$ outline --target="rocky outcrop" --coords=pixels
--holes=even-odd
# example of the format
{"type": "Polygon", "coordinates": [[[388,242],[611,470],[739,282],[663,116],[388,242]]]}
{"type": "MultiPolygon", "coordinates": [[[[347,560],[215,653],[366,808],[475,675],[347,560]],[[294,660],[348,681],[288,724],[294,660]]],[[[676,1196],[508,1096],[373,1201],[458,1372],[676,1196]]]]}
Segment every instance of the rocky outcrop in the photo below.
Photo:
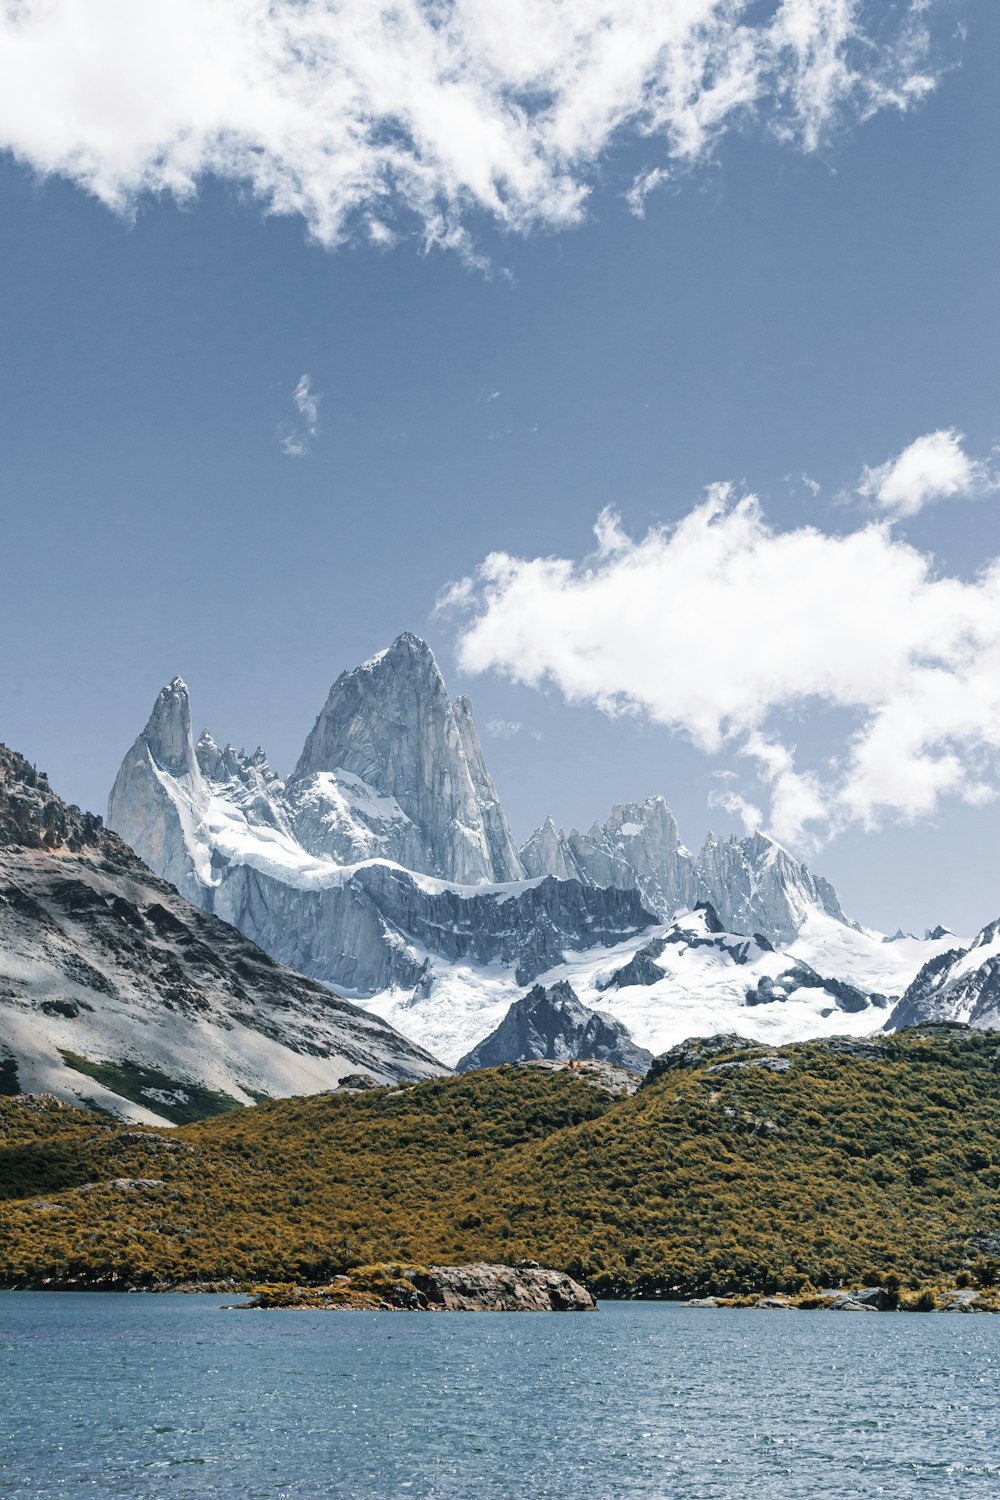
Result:
{"type": "Polygon", "coordinates": [[[250,1302],[231,1305],[237,1310],[273,1310],[423,1312],[572,1312],[597,1311],[597,1304],[589,1292],[565,1273],[540,1267],[536,1262],[522,1261],[512,1265],[477,1263],[455,1266],[421,1266],[381,1264],[358,1268],[338,1277],[328,1286],[269,1285],[256,1288],[250,1302]]]}
{"type": "Polygon", "coordinates": [[[562,1312],[597,1311],[596,1302],[588,1291],[566,1274],[529,1264],[512,1266],[478,1263],[462,1266],[434,1266],[410,1272],[410,1278],[426,1298],[430,1307],[453,1311],[562,1312]]]}
{"type": "Polygon", "coordinates": [[[846,982],[833,978],[824,978],[807,964],[796,962],[780,974],[773,976],[763,975],[756,985],[746,991],[745,1005],[754,1006],[788,1002],[790,997],[804,989],[823,990],[830,995],[837,1008],[845,1013],[856,1014],[866,1010],[873,1004],[888,1004],[884,996],[867,994],[846,982]]]}
{"type": "Polygon", "coordinates": [[[593,1060],[612,1064],[642,1075],[652,1062],[652,1054],[635,1044],[627,1028],[615,1019],[582,1005],[568,983],[560,982],[547,989],[539,984],[511,1006],[498,1027],[457,1063],[457,1072],[518,1062],[538,1060],[593,1060]]]}
{"type": "Polygon", "coordinates": [[[643,1081],[643,1075],[633,1069],[598,1060],[557,1059],[536,1059],[523,1061],[518,1066],[553,1072],[565,1072],[575,1081],[582,1082],[614,1098],[630,1098],[637,1092],[643,1081]]]}
{"type": "MultiPolygon", "coordinates": [[[[207,1109],[250,1102],[261,1096],[302,1093],[335,1086],[343,1076],[364,1068],[382,1083],[436,1075],[445,1069],[381,1020],[276,962],[228,923],[189,904],[96,818],[62,802],[26,760],[0,746],[0,1054],[12,1061],[21,1090],[50,1093],[77,1104],[82,1099],[141,1121],[165,1123],[191,1116],[193,1097],[204,1097],[207,1109]]],[[[177,689],[171,689],[157,711],[168,730],[156,747],[184,777],[191,776],[190,732],[174,733],[177,689]]]]}

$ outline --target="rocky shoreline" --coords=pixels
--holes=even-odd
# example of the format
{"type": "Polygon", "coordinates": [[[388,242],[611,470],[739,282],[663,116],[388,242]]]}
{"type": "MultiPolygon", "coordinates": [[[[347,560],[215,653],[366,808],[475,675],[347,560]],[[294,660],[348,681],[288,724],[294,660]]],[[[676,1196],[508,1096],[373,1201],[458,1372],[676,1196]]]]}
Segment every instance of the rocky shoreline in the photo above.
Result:
{"type": "Polygon", "coordinates": [[[801,1295],[779,1294],[738,1297],[709,1296],[687,1300],[684,1305],[691,1308],[718,1309],[753,1309],[770,1311],[897,1312],[1000,1313],[1000,1292],[970,1286],[932,1287],[906,1290],[881,1285],[849,1289],[833,1289],[801,1295]]]}

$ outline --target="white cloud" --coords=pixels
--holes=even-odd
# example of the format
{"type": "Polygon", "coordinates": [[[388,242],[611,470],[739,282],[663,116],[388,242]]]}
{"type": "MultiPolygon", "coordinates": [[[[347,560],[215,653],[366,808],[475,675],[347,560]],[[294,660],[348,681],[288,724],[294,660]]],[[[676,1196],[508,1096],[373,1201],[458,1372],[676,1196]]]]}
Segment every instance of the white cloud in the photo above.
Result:
{"type": "Polygon", "coordinates": [[[768,808],[764,814],[740,786],[727,783],[713,798],[787,842],[809,847],[853,822],[871,828],[887,817],[913,818],[932,814],[945,794],[976,802],[995,795],[1000,754],[1000,559],[969,581],[936,573],[932,560],[877,522],[836,537],[809,525],[779,532],[768,524],[755,497],[736,498],[728,486],[717,486],[678,524],[629,539],[617,518],[605,514],[597,524],[598,551],[580,562],[558,557],[520,558],[497,552],[447,594],[447,606],[467,612],[460,631],[459,661],[464,672],[498,671],[520,684],[555,684],[571,702],[592,702],[609,713],[637,712],[686,735],[707,754],[729,748],[748,758],[768,808]],[[794,714],[824,745],[821,764],[800,766],[786,726],[794,714]]]}
{"type": "Polygon", "coordinates": [[[500,718],[490,718],[486,724],[486,731],[493,738],[507,739],[514,738],[522,732],[524,725],[519,721],[513,721],[500,718]]]}
{"type": "Polygon", "coordinates": [[[305,372],[299,379],[293,393],[293,400],[305,422],[307,429],[312,436],[318,429],[318,412],[319,398],[311,389],[311,376],[305,372]]]}
{"type": "Polygon", "coordinates": [[[122,212],[148,191],[190,197],[206,173],[245,185],[271,212],[302,215],[314,237],[331,246],[356,231],[373,244],[389,245],[413,223],[427,244],[446,245],[475,260],[467,221],[479,212],[516,231],[578,222],[600,160],[625,135],[645,141],[649,159],[638,171],[630,201],[637,210],[655,185],[709,155],[725,132],[753,123],[771,136],[812,152],[836,126],[888,109],[907,110],[933,86],[940,64],[927,27],[932,13],[948,17],[946,0],[909,0],[888,9],[880,0],[507,0],[500,6],[478,0],[194,0],[9,0],[0,7],[0,145],[42,173],[61,173],[122,212]]]}
{"type": "Polygon", "coordinates": [[[885,513],[902,518],[913,516],[926,505],[938,500],[981,495],[997,485],[987,464],[969,458],[962,445],[965,436],[954,429],[941,429],[919,437],[895,457],[878,466],[865,468],[857,487],[859,494],[874,501],[885,513]]]}
{"type": "Polygon", "coordinates": [[[302,421],[293,427],[286,424],[279,434],[279,446],[288,457],[305,457],[310,451],[312,440],[317,436],[319,429],[319,408],[320,396],[311,390],[311,376],[305,372],[299,379],[292,393],[292,398],[302,421]]]}

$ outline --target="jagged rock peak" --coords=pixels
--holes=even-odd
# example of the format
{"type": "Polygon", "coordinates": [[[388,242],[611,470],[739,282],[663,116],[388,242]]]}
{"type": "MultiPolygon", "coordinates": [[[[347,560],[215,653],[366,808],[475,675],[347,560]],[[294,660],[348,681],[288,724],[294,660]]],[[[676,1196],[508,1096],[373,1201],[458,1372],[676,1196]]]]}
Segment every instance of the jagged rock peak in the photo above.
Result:
{"type": "Polygon", "coordinates": [[[763,833],[721,839],[709,832],[697,857],[682,843],[674,817],[664,797],[653,796],[640,803],[618,803],[604,822],[595,822],[586,833],[558,831],[551,817],[530,838],[519,853],[527,874],[582,879],[596,886],[638,890],[646,907],[667,921],[707,900],[715,909],[724,929],[732,933],[762,934],[771,942],[791,942],[807,918],[817,911],[847,922],[833,887],[763,833]]]}
{"type": "MultiPolygon", "coordinates": [[[[955,938],[955,947],[940,952],[927,961],[907,988],[887,1022],[886,1031],[893,1031],[927,1022],[959,1022],[981,1028],[1000,1029],[1000,918],[985,926],[967,947],[955,938]]],[[[947,942],[953,935],[945,929],[937,928],[935,941],[947,942]]]]}
{"type": "Polygon", "coordinates": [[[355,776],[381,797],[393,800],[420,836],[421,846],[407,851],[412,868],[461,883],[478,884],[522,879],[523,872],[500,801],[487,769],[468,699],[450,703],[440,670],[428,644],[408,631],[362,666],[339,674],[307,740],[292,777],[293,784],[320,775],[355,776]]]}
{"type": "Polygon", "coordinates": [[[550,815],[540,828],[533,833],[520,850],[520,858],[526,874],[531,878],[551,875],[559,879],[586,879],[570,848],[566,837],[558,828],[550,815]]]}
{"type": "Polygon", "coordinates": [[[195,767],[196,763],[192,731],[189,693],[187,685],[181,677],[176,676],[159,693],[141,737],[147,745],[154,760],[159,767],[174,776],[189,774],[195,767]]]}
{"type": "Polygon", "coordinates": [[[0,743],[0,850],[9,847],[60,849],[64,847],[76,853],[87,847],[107,848],[108,838],[101,818],[64,801],[53,793],[44,772],[40,772],[25,758],[0,743]]]}
{"type": "Polygon", "coordinates": [[[623,1023],[582,1004],[568,982],[560,981],[547,989],[540,983],[511,1005],[497,1029],[458,1062],[457,1072],[523,1061],[559,1060],[601,1061],[644,1074],[652,1059],[652,1054],[634,1044],[631,1034],[623,1023]]]}
{"type": "Polygon", "coordinates": [[[379,743],[379,732],[390,727],[385,721],[388,709],[406,712],[393,727],[415,739],[425,725],[444,718],[450,707],[442,674],[427,643],[405,631],[387,648],[368,659],[361,666],[341,672],[331,687],[326,702],[307,738],[292,779],[346,768],[383,793],[390,793],[395,771],[392,755],[401,748],[395,743],[379,743]]]}
{"type": "Polygon", "coordinates": [[[617,803],[604,823],[595,821],[587,832],[561,833],[550,817],[529,839],[520,852],[526,871],[533,876],[551,874],[563,879],[582,879],[596,886],[639,890],[646,906],[666,920],[693,903],[701,892],[693,868],[693,857],[680,840],[676,822],[664,797],[655,795],[642,802],[617,803]]]}

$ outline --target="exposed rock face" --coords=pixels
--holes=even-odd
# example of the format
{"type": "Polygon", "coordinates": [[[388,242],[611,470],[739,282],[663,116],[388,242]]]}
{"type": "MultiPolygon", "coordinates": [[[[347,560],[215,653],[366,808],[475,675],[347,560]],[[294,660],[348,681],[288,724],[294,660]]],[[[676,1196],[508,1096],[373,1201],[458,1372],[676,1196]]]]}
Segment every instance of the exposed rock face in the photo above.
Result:
{"type": "MultiPolygon", "coordinates": [[[[1000,1028],[1000,919],[984,927],[968,948],[956,947],[938,955],[926,963],[906,990],[887,1022],[887,1030],[897,1030],[926,1022],[961,1022],[983,1029],[1000,1028]]],[[[935,935],[950,936],[945,929],[935,929],[935,935]]]]}
{"type": "Polygon", "coordinates": [[[534,833],[520,850],[520,856],[525,873],[530,877],[553,876],[558,879],[574,879],[581,880],[587,878],[576,859],[565,836],[558,831],[552,818],[548,817],[542,827],[534,833]]]}
{"type": "Polygon", "coordinates": [[[662,953],[666,945],[666,939],[658,939],[640,949],[629,962],[617,969],[605,980],[599,981],[598,988],[603,991],[609,989],[636,986],[649,987],[661,981],[666,975],[666,970],[657,964],[656,960],[662,953]]]}
{"type": "Polygon", "coordinates": [[[777,844],[758,833],[748,837],[719,840],[710,835],[698,857],[698,871],[723,927],[731,932],[764,934],[770,941],[782,944],[792,941],[810,913],[817,910],[844,923],[846,919],[831,884],[812,875],[808,868],[777,844]]]}
{"type": "MultiPolygon", "coordinates": [[[[21,1090],[46,1091],[74,1103],[86,1098],[137,1120],[164,1123],[195,1088],[248,1104],[261,1094],[298,1094],[336,1085],[342,1076],[363,1067],[383,1083],[435,1075],[443,1068],[382,1021],[277,963],[225,922],[190,905],[95,817],[60,801],[24,759],[0,746],[0,1052],[13,1060],[21,1090]],[[70,1053],[92,1064],[115,1064],[116,1074],[104,1081],[73,1066],[70,1053]],[[120,1094],[131,1078],[136,1098],[120,1094]]],[[[189,721],[176,709],[187,700],[174,683],[159,700],[150,737],[183,781],[193,776],[189,721]]]]}
{"type": "Polygon", "coordinates": [[[629,1068],[602,1061],[569,1059],[536,1059],[526,1061],[517,1065],[553,1072],[567,1072],[571,1077],[615,1098],[628,1098],[633,1096],[642,1084],[644,1075],[629,1068]]]}
{"type": "Polygon", "coordinates": [[[642,931],[654,922],[634,891],[607,891],[552,879],[516,885],[500,893],[427,881],[389,864],[366,864],[345,874],[330,870],[327,882],[298,886],[244,864],[232,864],[220,869],[217,884],[203,893],[205,903],[276,957],[315,978],[361,993],[399,986],[408,988],[428,979],[426,952],[447,960],[512,966],[517,983],[525,984],[563,960],[563,949],[614,944],[627,934],[642,931]]]}
{"type": "Polygon", "coordinates": [[[871,1004],[884,1005],[888,1003],[883,996],[866,994],[844,981],[822,977],[808,965],[800,962],[793,964],[781,974],[774,976],[762,976],[757,985],[746,992],[745,1003],[749,1006],[765,1005],[786,1002],[790,996],[804,989],[817,989],[826,991],[833,999],[838,1009],[848,1013],[859,1013],[866,1010],[871,1004]]]}
{"type": "Polygon", "coordinates": [[[109,799],[109,823],[192,901],[230,922],[280,960],[321,981],[365,994],[432,981],[427,957],[509,965],[522,985],[561,960],[565,948],[615,943],[653,923],[636,887],[602,889],[583,879],[527,881],[485,761],[468,699],[450,703],[433,655],[415,636],[403,635],[385,652],[336,680],[288,783],[277,778],[260,749],[251,756],[217,744],[207,730],[194,745],[187,689],[179,677],[160,693],[147,726],[126,756],[109,799]]]}
{"type": "Polygon", "coordinates": [[[468,699],[451,704],[436,662],[427,644],[407,632],[386,651],[337,679],[306,743],[292,778],[294,784],[321,773],[351,775],[383,798],[392,799],[407,820],[398,850],[381,851],[409,868],[463,884],[519,880],[524,874],[497,794],[486,768],[468,699]]]}
{"type": "Polygon", "coordinates": [[[702,902],[712,903],[722,927],[733,933],[762,934],[772,942],[791,942],[810,913],[818,911],[846,922],[833,888],[777,844],[760,834],[719,840],[710,834],[697,858],[682,844],[672,813],[662,797],[616,806],[605,823],[595,823],[586,834],[559,832],[550,818],[526,843],[520,852],[525,869],[533,875],[550,873],[560,878],[582,878],[596,885],[638,890],[647,908],[666,920],[702,902]]]}
{"type": "Polygon", "coordinates": [[[647,905],[658,914],[667,917],[694,905],[702,893],[692,854],[681,842],[676,822],[664,797],[654,796],[641,803],[617,804],[604,824],[594,823],[586,834],[570,833],[568,841],[573,854],[584,873],[594,884],[638,889],[647,905]]]}
{"type": "Polygon", "coordinates": [[[410,1278],[427,1299],[429,1306],[456,1311],[538,1311],[571,1312],[596,1311],[596,1303],[590,1293],[566,1274],[534,1266],[510,1266],[480,1263],[461,1266],[432,1266],[423,1271],[410,1271],[410,1278]]]}
{"type": "Polygon", "coordinates": [[[546,989],[539,984],[511,1006],[499,1027],[459,1061],[457,1071],[542,1059],[565,1060],[572,1059],[601,1061],[644,1074],[652,1061],[652,1054],[634,1043],[628,1030],[621,1022],[582,1005],[568,983],[563,982],[546,989]]]}
{"type": "Polygon", "coordinates": [[[673,1070],[700,1067],[717,1055],[732,1051],[752,1051],[756,1053],[762,1050],[759,1044],[736,1033],[718,1033],[709,1037],[694,1037],[687,1039],[654,1058],[644,1081],[646,1087],[673,1070]]]}
{"type": "Polygon", "coordinates": [[[194,750],[188,692],[183,680],[177,677],[159,693],[145,728],[130,749],[118,773],[109,798],[108,825],[121,834],[144,862],[189,898],[197,901],[198,887],[190,846],[198,827],[196,807],[201,776],[194,750]]]}

